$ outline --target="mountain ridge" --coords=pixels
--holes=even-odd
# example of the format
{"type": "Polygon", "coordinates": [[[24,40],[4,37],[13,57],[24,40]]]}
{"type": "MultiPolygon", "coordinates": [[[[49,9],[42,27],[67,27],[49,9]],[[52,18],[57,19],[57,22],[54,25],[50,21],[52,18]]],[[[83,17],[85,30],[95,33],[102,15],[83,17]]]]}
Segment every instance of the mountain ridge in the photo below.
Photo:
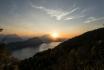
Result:
{"type": "Polygon", "coordinates": [[[28,59],[21,61],[21,63],[19,65],[20,70],[42,70],[40,69],[45,70],[103,70],[104,68],[104,40],[104,28],[99,28],[101,29],[95,29],[97,30],[90,31],[81,35],[66,41],[65,41],[56,47],[57,48],[46,50],[48,51],[41,52],[28,59]]]}

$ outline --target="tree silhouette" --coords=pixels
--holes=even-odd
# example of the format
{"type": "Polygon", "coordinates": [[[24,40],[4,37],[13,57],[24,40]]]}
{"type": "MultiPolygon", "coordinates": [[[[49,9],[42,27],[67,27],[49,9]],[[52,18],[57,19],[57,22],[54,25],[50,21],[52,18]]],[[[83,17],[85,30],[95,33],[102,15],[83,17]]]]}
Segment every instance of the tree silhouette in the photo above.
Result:
{"type": "Polygon", "coordinates": [[[0,32],[4,31],[2,30],[4,29],[0,28],[0,32]]]}

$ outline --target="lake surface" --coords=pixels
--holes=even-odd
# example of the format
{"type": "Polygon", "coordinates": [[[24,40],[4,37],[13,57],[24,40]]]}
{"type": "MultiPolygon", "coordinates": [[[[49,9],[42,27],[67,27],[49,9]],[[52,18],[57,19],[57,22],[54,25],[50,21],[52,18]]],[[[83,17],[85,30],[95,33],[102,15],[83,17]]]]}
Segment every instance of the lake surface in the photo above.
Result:
{"type": "Polygon", "coordinates": [[[14,57],[19,59],[20,60],[21,60],[31,57],[37,53],[40,52],[50,49],[51,49],[60,44],[62,42],[53,42],[48,44],[44,43],[40,45],[40,46],[36,48],[32,47],[27,47],[23,49],[19,50],[13,52],[12,54],[14,57]]]}

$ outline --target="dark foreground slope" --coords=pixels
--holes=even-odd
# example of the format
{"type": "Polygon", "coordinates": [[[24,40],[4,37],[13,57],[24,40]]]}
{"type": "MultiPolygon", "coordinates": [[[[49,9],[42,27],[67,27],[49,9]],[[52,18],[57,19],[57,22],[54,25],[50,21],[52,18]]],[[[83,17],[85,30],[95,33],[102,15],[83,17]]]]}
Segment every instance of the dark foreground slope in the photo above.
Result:
{"type": "Polygon", "coordinates": [[[85,33],[79,36],[66,41],[60,44],[60,45],[53,49],[50,49],[46,51],[39,53],[32,57],[28,59],[24,60],[19,63],[19,70],[104,70],[104,28],[101,28],[99,29],[85,33]]]}

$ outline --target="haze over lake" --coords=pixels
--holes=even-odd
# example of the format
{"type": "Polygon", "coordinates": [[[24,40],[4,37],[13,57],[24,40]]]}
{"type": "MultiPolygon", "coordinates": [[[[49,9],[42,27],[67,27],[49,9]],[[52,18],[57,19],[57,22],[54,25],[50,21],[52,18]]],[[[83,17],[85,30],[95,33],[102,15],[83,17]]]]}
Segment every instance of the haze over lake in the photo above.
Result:
{"type": "Polygon", "coordinates": [[[44,43],[40,45],[40,46],[36,48],[32,47],[27,47],[13,52],[12,55],[16,58],[20,59],[21,60],[31,57],[35,54],[39,52],[40,52],[50,49],[54,48],[56,46],[62,42],[53,42],[48,44],[44,43]]]}

